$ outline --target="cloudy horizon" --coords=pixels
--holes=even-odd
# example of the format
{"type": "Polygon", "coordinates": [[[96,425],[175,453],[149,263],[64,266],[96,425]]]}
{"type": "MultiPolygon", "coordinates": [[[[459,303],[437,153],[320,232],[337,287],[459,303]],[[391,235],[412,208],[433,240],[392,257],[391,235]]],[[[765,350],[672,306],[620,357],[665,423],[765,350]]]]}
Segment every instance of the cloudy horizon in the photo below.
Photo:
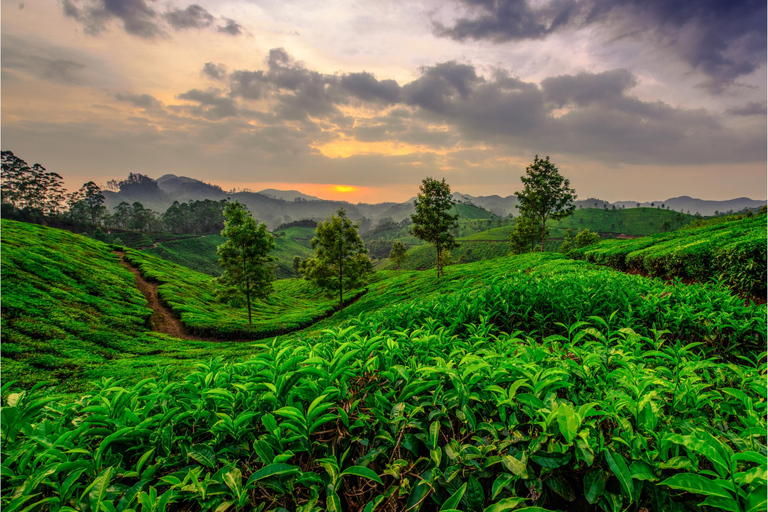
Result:
{"type": "Polygon", "coordinates": [[[231,188],[291,188],[312,195],[355,202],[405,201],[412,196],[424,176],[444,177],[454,191],[475,195],[510,195],[520,188],[520,176],[536,154],[550,156],[581,197],[648,202],[682,195],[718,200],[742,197],[766,199],[766,6],[764,2],[571,0],[499,0],[332,2],[322,5],[301,1],[166,2],[135,0],[2,1],[2,149],[62,174],[70,191],[89,179],[101,184],[136,171],[156,178],[164,174],[187,176],[231,188]]]}

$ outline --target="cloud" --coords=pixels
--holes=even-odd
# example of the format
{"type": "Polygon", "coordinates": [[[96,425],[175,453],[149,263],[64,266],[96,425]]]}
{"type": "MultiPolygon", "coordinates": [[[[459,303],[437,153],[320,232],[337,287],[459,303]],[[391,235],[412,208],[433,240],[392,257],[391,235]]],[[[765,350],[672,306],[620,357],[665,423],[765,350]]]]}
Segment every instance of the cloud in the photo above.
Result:
{"type": "Polygon", "coordinates": [[[175,30],[190,29],[190,28],[199,29],[209,27],[214,23],[215,17],[202,7],[196,4],[193,4],[184,9],[175,8],[168,11],[163,15],[165,19],[175,30]]]}
{"type": "Polygon", "coordinates": [[[231,98],[220,96],[220,91],[216,90],[202,91],[198,89],[193,89],[184,93],[177,95],[178,99],[186,100],[198,103],[198,106],[188,109],[190,113],[203,117],[210,120],[220,120],[225,118],[238,116],[238,108],[236,102],[231,98]]]}
{"type": "Polygon", "coordinates": [[[236,21],[232,19],[226,18],[222,18],[226,25],[216,27],[218,32],[227,34],[235,36],[242,34],[242,26],[236,21]]]}
{"type": "Polygon", "coordinates": [[[741,116],[766,116],[768,110],[766,102],[751,102],[741,106],[728,109],[727,112],[732,115],[741,116]]]}
{"type": "Polygon", "coordinates": [[[747,0],[720,1],[714,0],[581,0],[553,0],[535,3],[530,0],[459,0],[467,7],[468,13],[447,26],[439,22],[434,23],[435,35],[459,40],[488,40],[498,43],[544,38],[557,31],[597,26],[612,39],[625,38],[639,41],[672,54],[708,77],[704,85],[711,93],[720,93],[740,77],[748,75],[766,62],[766,3],[747,0]]]}
{"type": "Polygon", "coordinates": [[[378,81],[373,74],[365,72],[344,74],[341,78],[340,86],[349,93],[360,100],[372,102],[380,102],[386,104],[396,103],[400,98],[401,89],[395,80],[390,79],[378,81]]]}
{"type": "Polygon", "coordinates": [[[159,109],[163,107],[163,104],[153,96],[148,94],[119,94],[115,94],[115,98],[121,101],[129,102],[135,106],[146,109],[159,109]]]}
{"type": "Polygon", "coordinates": [[[123,29],[129,34],[148,39],[152,39],[167,35],[164,29],[168,27],[176,31],[194,29],[214,28],[217,32],[240,36],[243,27],[236,21],[225,17],[219,18],[225,25],[215,26],[216,17],[203,7],[197,4],[192,4],[184,8],[173,7],[161,14],[147,4],[146,0],[62,0],[61,4],[64,15],[80,22],[88,35],[96,36],[107,30],[109,23],[116,20],[122,23],[123,29]]]}
{"type": "Polygon", "coordinates": [[[226,67],[222,64],[216,64],[212,62],[207,62],[209,63],[205,63],[202,74],[212,79],[222,81],[227,77],[226,67]]]}
{"type": "Polygon", "coordinates": [[[3,36],[2,47],[2,69],[20,71],[50,82],[71,85],[82,85],[85,81],[83,71],[87,68],[82,55],[54,46],[41,45],[29,40],[11,36],[3,36]]]}
{"type": "Polygon", "coordinates": [[[546,99],[560,107],[567,104],[573,104],[581,106],[600,101],[610,100],[621,97],[630,89],[636,85],[637,81],[634,75],[625,69],[617,69],[598,74],[582,73],[575,75],[562,75],[554,77],[548,77],[541,82],[541,86],[546,99]]]}
{"type": "MultiPolygon", "coordinates": [[[[765,154],[765,127],[728,122],[732,117],[709,110],[680,108],[660,101],[645,101],[632,94],[639,80],[627,69],[547,77],[539,83],[525,81],[498,67],[482,75],[473,64],[450,61],[422,67],[418,78],[402,85],[392,80],[380,80],[366,72],[326,74],[308,68],[281,48],[271,50],[263,69],[225,72],[221,66],[207,62],[202,73],[220,80],[228,89],[192,89],[176,97],[192,104],[169,106],[166,111],[182,113],[185,119],[197,118],[223,126],[204,130],[230,130],[227,136],[232,144],[252,144],[256,131],[282,152],[279,134],[292,134],[284,143],[293,155],[297,150],[330,146],[329,154],[344,155],[395,148],[398,152],[419,151],[440,154],[473,148],[501,150],[513,154],[554,154],[575,156],[583,160],[619,164],[684,165],[763,161],[765,154]],[[247,110],[248,103],[257,101],[259,110],[247,110]]],[[[732,115],[764,115],[765,104],[749,104],[728,112],[732,115]]],[[[148,97],[123,95],[120,100],[150,104],[148,97]]]]}
{"type": "Polygon", "coordinates": [[[124,30],[130,34],[149,39],[157,37],[163,33],[157,22],[158,14],[148,6],[144,0],[87,0],[81,8],[72,0],[63,0],[62,7],[65,15],[74,19],[83,24],[85,32],[91,35],[97,35],[106,29],[107,23],[115,19],[122,22],[124,30]]]}

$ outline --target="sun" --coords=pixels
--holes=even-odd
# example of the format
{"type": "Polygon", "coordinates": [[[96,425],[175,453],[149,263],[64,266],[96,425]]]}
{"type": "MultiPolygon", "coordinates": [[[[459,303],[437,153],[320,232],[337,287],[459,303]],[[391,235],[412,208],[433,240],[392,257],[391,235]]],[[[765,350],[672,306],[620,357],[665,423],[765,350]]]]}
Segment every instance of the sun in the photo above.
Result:
{"type": "Polygon", "coordinates": [[[333,187],[336,192],[345,193],[353,192],[357,190],[356,187],[352,186],[341,185],[337,185],[333,187]]]}

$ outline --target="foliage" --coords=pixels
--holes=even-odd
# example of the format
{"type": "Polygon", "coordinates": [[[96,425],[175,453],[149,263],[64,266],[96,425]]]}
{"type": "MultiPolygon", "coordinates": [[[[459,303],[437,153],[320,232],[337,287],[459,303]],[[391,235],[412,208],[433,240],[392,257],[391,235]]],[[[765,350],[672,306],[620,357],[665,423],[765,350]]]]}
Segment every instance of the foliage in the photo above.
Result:
{"type": "Polygon", "coordinates": [[[221,235],[228,240],[217,248],[219,263],[223,270],[222,275],[216,280],[218,296],[231,302],[245,298],[248,312],[248,323],[252,326],[252,298],[264,299],[273,291],[272,284],[274,277],[272,267],[268,264],[275,259],[269,254],[275,247],[273,236],[267,231],[266,224],[258,224],[247,209],[236,201],[227,204],[224,210],[225,223],[221,235]]]}
{"type": "Polygon", "coordinates": [[[77,226],[88,226],[95,227],[99,225],[106,211],[104,204],[105,198],[100,189],[92,180],[82,185],[80,189],[70,195],[67,202],[69,207],[69,214],[73,223],[77,226]]]}
{"type": "Polygon", "coordinates": [[[202,234],[217,234],[224,228],[224,210],[227,203],[226,199],[215,201],[207,199],[195,201],[190,200],[186,203],[180,203],[176,201],[163,213],[162,218],[166,227],[171,233],[187,234],[191,233],[202,234]]]}
{"type": "Polygon", "coordinates": [[[601,238],[597,233],[592,232],[587,229],[584,229],[578,233],[575,237],[573,241],[576,249],[581,248],[589,246],[600,242],[601,238]]]}
{"type": "Polygon", "coordinates": [[[427,176],[420,186],[419,193],[414,203],[417,212],[410,217],[412,222],[411,233],[420,239],[432,245],[436,251],[436,265],[438,278],[442,275],[443,251],[449,251],[457,246],[451,230],[458,227],[458,215],[453,215],[449,213],[455,202],[451,194],[451,189],[444,179],[440,182],[427,176]]]}
{"type": "Polygon", "coordinates": [[[10,205],[12,214],[20,213],[24,220],[42,221],[44,217],[55,218],[62,212],[65,197],[65,191],[62,177],[55,172],[47,171],[44,167],[37,163],[30,167],[26,162],[9,151],[2,151],[2,168],[0,176],[2,197],[2,203],[10,205]]]}
{"type": "Polygon", "coordinates": [[[575,209],[573,202],[576,198],[575,190],[571,189],[569,180],[560,175],[558,170],[553,163],[549,161],[549,156],[542,160],[536,155],[533,164],[526,167],[526,176],[521,176],[521,180],[524,186],[523,190],[515,193],[519,201],[520,216],[535,219],[540,222],[541,247],[544,248],[547,231],[546,223],[549,219],[555,220],[562,219],[572,214],[575,209]]]}
{"type": "Polygon", "coordinates": [[[406,257],[406,248],[404,244],[400,241],[396,241],[393,245],[391,251],[389,255],[389,259],[396,264],[399,269],[406,257]]]}
{"type": "Polygon", "coordinates": [[[365,282],[366,277],[372,270],[372,265],[363,242],[358,233],[358,226],[352,223],[342,207],[336,214],[318,224],[311,245],[315,252],[314,257],[307,261],[303,269],[303,273],[306,278],[320,287],[331,292],[337,292],[339,299],[339,309],[344,308],[343,291],[359,287],[365,282]]]}
{"type": "Polygon", "coordinates": [[[766,293],[766,215],[759,215],[754,217],[630,240],[605,240],[598,244],[572,252],[573,257],[611,266],[620,270],[638,271],[654,276],[682,277],[703,280],[719,278],[736,290],[751,296],[764,297],[766,293]]]}
{"type": "Polygon", "coordinates": [[[2,219],[2,289],[3,307],[2,330],[2,375],[4,380],[13,380],[27,389],[37,382],[47,381],[56,385],[57,391],[70,393],[81,390],[91,381],[108,375],[135,381],[157,373],[159,367],[171,370],[190,367],[193,361],[219,355],[243,354],[243,345],[238,343],[221,343],[214,346],[207,342],[183,341],[149,331],[149,318],[151,314],[131,272],[119,264],[119,257],[105,244],[66,231],[2,219]]]}
{"type": "MultiPolygon", "coordinates": [[[[755,315],[752,327],[763,331],[754,352],[744,351],[739,366],[716,356],[725,346],[690,341],[690,332],[662,330],[686,303],[689,313],[709,314],[698,309],[709,295],[714,305],[728,295],[714,287],[664,284],[548,254],[505,259],[509,267],[533,271],[502,274],[489,262],[466,266],[484,277],[480,286],[467,281],[454,292],[361,315],[314,338],[278,338],[262,344],[254,358],[227,364],[218,359],[198,364],[195,371],[181,379],[166,375],[129,385],[108,378],[94,384],[92,392],[72,404],[47,401],[40,388],[22,392],[7,385],[3,391],[3,506],[12,511],[33,505],[80,510],[159,510],[171,503],[179,509],[332,510],[373,509],[534,510],[572,509],[584,501],[602,511],[647,509],[681,512],[701,504],[717,509],[758,511],[764,508],[766,459],[764,307],[746,308],[735,299],[728,307],[755,315]]],[[[438,286],[447,286],[458,267],[450,267],[438,286]]],[[[702,321],[690,320],[692,329],[707,329],[702,321]]],[[[724,333],[723,341],[732,342],[733,333],[724,333]]]]}
{"type": "Polygon", "coordinates": [[[509,249],[512,254],[520,254],[534,250],[534,244],[536,240],[540,238],[543,240],[547,234],[542,235],[541,228],[531,216],[521,216],[516,219],[515,228],[509,233],[509,249]]]}

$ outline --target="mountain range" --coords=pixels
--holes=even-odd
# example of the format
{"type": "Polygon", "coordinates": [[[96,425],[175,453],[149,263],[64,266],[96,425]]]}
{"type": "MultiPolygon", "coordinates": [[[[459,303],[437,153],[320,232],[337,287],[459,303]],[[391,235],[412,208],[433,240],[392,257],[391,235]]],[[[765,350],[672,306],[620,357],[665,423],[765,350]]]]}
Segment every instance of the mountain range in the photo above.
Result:
{"type": "MultiPolygon", "coordinates": [[[[192,200],[219,200],[228,198],[239,201],[247,206],[258,220],[265,222],[271,230],[283,223],[304,219],[322,220],[343,207],[351,219],[373,225],[386,218],[398,222],[407,218],[414,212],[413,199],[402,203],[388,202],[372,204],[320,199],[294,190],[283,191],[274,189],[267,189],[256,192],[247,189],[226,191],[218,186],[188,177],[166,174],[155,180],[156,187],[115,191],[103,190],[107,206],[110,210],[122,201],[130,203],[137,201],[157,212],[163,212],[175,201],[184,202],[192,200]]],[[[577,208],[607,208],[662,207],[691,214],[714,215],[718,212],[738,211],[760,207],[767,202],[743,197],[722,201],[706,200],[684,196],[659,201],[647,202],[621,201],[613,202],[592,198],[575,201],[577,208]]],[[[517,196],[475,196],[454,192],[454,197],[457,201],[483,209],[497,216],[517,215],[517,196]]]]}

